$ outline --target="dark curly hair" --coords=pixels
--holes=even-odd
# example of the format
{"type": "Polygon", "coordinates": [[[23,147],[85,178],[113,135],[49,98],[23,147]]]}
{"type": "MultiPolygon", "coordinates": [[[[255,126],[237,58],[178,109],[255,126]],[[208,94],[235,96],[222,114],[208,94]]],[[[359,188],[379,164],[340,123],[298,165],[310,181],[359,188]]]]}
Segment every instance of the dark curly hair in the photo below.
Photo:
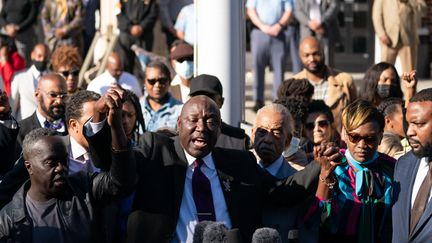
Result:
{"type": "Polygon", "coordinates": [[[293,135],[297,137],[302,137],[302,131],[303,123],[305,123],[307,118],[308,110],[308,105],[305,101],[298,99],[294,97],[282,97],[279,99],[277,99],[274,103],[280,104],[284,106],[288,109],[292,116],[294,121],[294,124],[293,135]]]}
{"type": "Polygon", "coordinates": [[[296,79],[293,78],[285,80],[278,88],[277,95],[278,99],[282,98],[283,97],[295,97],[299,99],[302,99],[303,101],[310,102],[314,92],[314,88],[307,79],[296,79]]]}
{"type": "Polygon", "coordinates": [[[51,57],[51,60],[52,68],[54,72],[58,72],[59,68],[62,67],[66,66],[75,67],[75,66],[80,68],[82,64],[82,58],[77,47],[72,46],[68,45],[64,45],[59,47],[58,47],[54,52],[51,57]]]}

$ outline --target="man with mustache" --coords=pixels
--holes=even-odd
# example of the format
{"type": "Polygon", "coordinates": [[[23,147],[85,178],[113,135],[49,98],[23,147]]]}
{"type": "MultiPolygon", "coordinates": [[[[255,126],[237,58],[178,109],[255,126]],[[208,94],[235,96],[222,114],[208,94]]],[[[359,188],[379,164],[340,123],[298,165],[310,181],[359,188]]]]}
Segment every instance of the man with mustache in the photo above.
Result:
{"type": "Polygon", "coordinates": [[[41,77],[35,92],[35,97],[38,103],[37,110],[29,117],[23,120],[19,123],[20,129],[18,136],[18,140],[21,145],[25,135],[29,133],[31,130],[42,127],[55,130],[62,135],[67,135],[67,131],[64,119],[65,107],[65,102],[67,95],[66,81],[60,74],[50,73],[41,77]]]}
{"type": "Polygon", "coordinates": [[[432,166],[431,162],[432,154],[432,89],[430,88],[421,91],[413,96],[410,100],[407,109],[406,117],[408,124],[407,136],[412,150],[398,160],[395,168],[394,177],[395,188],[394,205],[392,209],[393,225],[393,242],[428,242],[432,237],[432,204],[430,198],[431,194],[432,176],[432,166]]]}
{"type": "MultiPolygon", "coordinates": [[[[217,104],[207,96],[199,95],[190,98],[184,105],[177,122],[178,136],[171,140],[158,134],[146,132],[140,145],[145,158],[137,158],[139,179],[132,206],[132,211],[129,217],[126,242],[191,242],[197,223],[204,220],[223,222],[230,229],[238,229],[244,242],[250,242],[254,231],[262,225],[261,216],[262,209],[265,203],[290,206],[300,203],[315,192],[319,174],[327,179],[325,165],[320,169],[319,163],[313,162],[302,171],[282,180],[277,180],[258,166],[252,152],[214,147],[220,133],[221,118],[217,104]]],[[[89,140],[91,151],[102,157],[105,150],[101,146],[107,130],[98,128],[103,125],[103,119],[95,111],[92,124],[92,132],[96,132],[89,140]],[[100,151],[93,151],[97,146],[100,151]]],[[[330,159],[326,161],[338,159],[337,148],[332,147],[325,153],[330,159]]]]}
{"type": "MultiPolygon", "coordinates": [[[[299,49],[300,57],[302,63],[304,67],[303,71],[296,74],[293,78],[296,79],[307,79],[314,87],[314,93],[311,99],[319,100],[323,100],[328,106],[332,108],[333,117],[340,117],[343,108],[349,104],[357,98],[357,93],[355,85],[351,76],[347,73],[335,70],[330,67],[325,65],[325,58],[323,48],[315,37],[306,37],[301,41],[299,49]]],[[[335,126],[340,133],[342,126],[340,119],[335,119],[335,126]]]]}

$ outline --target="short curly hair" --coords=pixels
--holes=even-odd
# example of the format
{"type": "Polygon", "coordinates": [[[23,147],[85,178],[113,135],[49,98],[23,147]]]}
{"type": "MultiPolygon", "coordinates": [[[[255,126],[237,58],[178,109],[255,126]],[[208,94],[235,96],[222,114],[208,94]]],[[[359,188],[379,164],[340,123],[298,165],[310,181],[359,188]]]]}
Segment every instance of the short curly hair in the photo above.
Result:
{"type": "Polygon", "coordinates": [[[68,45],[64,45],[59,47],[54,51],[54,52],[51,57],[52,70],[57,73],[60,67],[68,66],[73,67],[75,66],[80,68],[82,64],[82,58],[77,47],[72,46],[68,45]]]}

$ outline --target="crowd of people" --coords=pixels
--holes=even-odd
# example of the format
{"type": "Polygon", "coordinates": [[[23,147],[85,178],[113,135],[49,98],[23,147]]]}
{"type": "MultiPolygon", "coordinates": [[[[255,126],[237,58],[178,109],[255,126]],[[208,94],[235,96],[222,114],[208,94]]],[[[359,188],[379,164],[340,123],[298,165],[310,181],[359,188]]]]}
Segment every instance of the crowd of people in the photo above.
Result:
{"type": "MultiPolygon", "coordinates": [[[[206,73],[194,77],[193,64],[194,27],[189,15],[195,11],[192,1],[121,0],[121,10],[118,16],[120,33],[118,47],[107,58],[106,70],[87,85],[78,86],[78,76],[91,34],[83,24],[97,7],[97,1],[46,0],[43,4],[33,1],[22,1],[19,6],[7,1],[0,13],[0,26],[6,33],[0,40],[0,73],[3,79],[0,86],[0,242],[284,242],[427,242],[432,236],[431,204],[432,172],[429,161],[432,156],[432,88],[417,91],[416,72],[408,65],[400,75],[392,63],[380,62],[365,70],[364,79],[356,86],[350,74],[333,68],[332,44],[338,33],[332,33],[338,1],[275,1],[274,5],[261,0],[247,0],[246,11],[255,27],[250,34],[256,80],[262,79],[266,65],[271,63],[275,76],[273,102],[265,104],[261,80],[254,87],[256,115],[250,133],[222,121],[220,110],[224,104],[224,89],[218,77],[206,73]],[[153,27],[159,15],[170,46],[169,63],[156,59],[146,63],[142,79],[135,75],[139,60],[131,49],[132,44],[151,51],[153,39],[153,27]],[[285,51],[289,46],[298,63],[293,63],[293,76],[283,81],[285,51]],[[37,44],[27,37],[38,34],[31,27],[40,13],[46,40],[37,44]],[[295,36],[300,29],[301,41],[295,36]],[[287,44],[288,35],[293,44],[287,44]]],[[[381,42],[394,41],[383,25],[381,42]]],[[[390,48],[404,50],[405,39],[400,43],[390,48]]],[[[378,15],[379,6],[374,6],[374,15],[378,15]]]]}

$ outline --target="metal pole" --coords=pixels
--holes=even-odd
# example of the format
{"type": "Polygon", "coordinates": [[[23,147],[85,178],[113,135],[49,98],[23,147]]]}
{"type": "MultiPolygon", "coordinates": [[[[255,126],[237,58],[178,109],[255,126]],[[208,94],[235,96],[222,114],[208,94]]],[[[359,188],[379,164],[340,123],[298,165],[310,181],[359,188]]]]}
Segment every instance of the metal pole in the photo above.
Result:
{"type": "Polygon", "coordinates": [[[221,111],[222,118],[224,122],[238,127],[244,116],[244,107],[245,59],[245,30],[244,1],[234,0],[195,0],[196,16],[195,69],[196,74],[208,74],[217,76],[221,81],[223,88],[223,94],[225,101],[221,111]]]}

